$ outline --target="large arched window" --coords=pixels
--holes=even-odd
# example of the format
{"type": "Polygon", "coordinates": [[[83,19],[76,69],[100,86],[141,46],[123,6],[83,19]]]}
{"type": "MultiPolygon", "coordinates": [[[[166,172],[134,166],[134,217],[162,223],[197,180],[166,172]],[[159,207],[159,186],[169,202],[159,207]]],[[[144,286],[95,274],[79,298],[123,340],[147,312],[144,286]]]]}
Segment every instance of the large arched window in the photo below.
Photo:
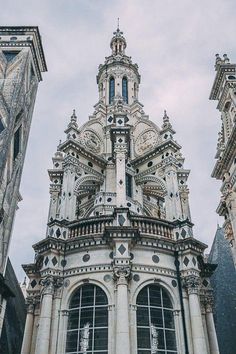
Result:
{"type": "Polygon", "coordinates": [[[114,77],[111,77],[109,81],[109,104],[113,103],[112,102],[113,97],[114,99],[115,93],[115,81],[114,77]]]}
{"type": "Polygon", "coordinates": [[[122,96],[125,102],[128,103],[128,82],[126,77],[123,77],[122,82],[122,96]]]}
{"type": "Polygon", "coordinates": [[[108,354],[108,305],[107,296],[101,288],[92,284],[85,284],[77,289],[72,296],[69,307],[69,314],[67,332],[66,353],[81,354],[87,353],[90,354],[97,353],[104,354],[108,354]]]}
{"type": "Polygon", "coordinates": [[[152,284],[143,288],[138,295],[137,300],[137,338],[138,354],[166,354],[177,353],[174,321],[172,304],[169,296],[167,292],[157,284],[152,284]]]}

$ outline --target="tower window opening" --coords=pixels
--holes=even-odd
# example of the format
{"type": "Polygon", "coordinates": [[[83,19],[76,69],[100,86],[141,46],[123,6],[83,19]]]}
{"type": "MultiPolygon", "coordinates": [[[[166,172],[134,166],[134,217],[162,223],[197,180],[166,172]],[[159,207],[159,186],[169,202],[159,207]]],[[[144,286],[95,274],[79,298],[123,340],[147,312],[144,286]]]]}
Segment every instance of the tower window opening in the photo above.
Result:
{"type": "Polygon", "coordinates": [[[126,195],[131,198],[132,198],[132,176],[128,174],[126,174],[126,195]]]}
{"type": "Polygon", "coordinates": [[[166,354],[170,353],[177,354],[176,339],[173,311],[173,307],[169,296],[165,289],[154,283],[143,288],[139,293],[137,299],[137,336],[138,354],[149,353],[161,353],[166,354]]]}
{"type": "Polygon", "coordinates": [[[126,77],[123,77],[122,82],[122,96],[126,104],[127,102],[128,104],[128,81],[126,77]]]}
{"type": "Polygon", "coordinates": [[[111,77],[109,81],[109,104],[111,104],[113,99],[115,95],[115,81],[114,77],[111,77]]]}
{"type": "Polygon", "coordinates": [[[67,330],[66,354],[73,353],[89,353],[91,354],[100,353],[108,354],[108,305],[107,296],[101,288],[92,284],[85,284],[76,290],[70,302],[68,323],[67,330]]]}
{"type": "Polygon", "coordinates": [[[13,159],[15,160],[17,157],[20,151],[21,145],[21,125],[16,131],[14,135],[14,139],[13,154],[13,159]]]}
{"type": "Polygon", "coordinates": [[[137,98],[137,85],[138,84],[134,83],[134,98],[137,98]]]}

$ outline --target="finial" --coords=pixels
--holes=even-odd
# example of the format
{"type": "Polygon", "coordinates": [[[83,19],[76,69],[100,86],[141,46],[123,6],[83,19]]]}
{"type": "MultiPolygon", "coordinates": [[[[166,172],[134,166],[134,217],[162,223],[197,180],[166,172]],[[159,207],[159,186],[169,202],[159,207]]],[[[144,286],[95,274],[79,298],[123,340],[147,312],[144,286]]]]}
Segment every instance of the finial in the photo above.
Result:
{"type": "Polygon", "coordinates": [[[169,121],[169,118],[167,114],[166,110],[164,110],[163,122],[166,123],[170,122],[169,121]]]}
{"type": "Polygon", "coordinates": [[[119,30],[119,18],[118,16],[117,23],[117,30],[119,30]]]}
{"type": "Polygon", "coordinates": [[[75,109],[73,109],[73,113],[71,117],[71,121],[72,123],[76,123],[77,119],[76,112],[75,114],[75,109]]]}
{"type": "Polygon", "coordinates": [[[224,61],[225,63],[229,63],[230,62],[228,57],[227,54],[225,54],[223,55],[224,61]]]}
{"type": "Polygon", "coordinates": [[[170,122],[169,117],[167,114],[167,112],[168,111],[164,110],[163,122],[162,129],[171,128],[172,128],[172,126],[170,122]]]}

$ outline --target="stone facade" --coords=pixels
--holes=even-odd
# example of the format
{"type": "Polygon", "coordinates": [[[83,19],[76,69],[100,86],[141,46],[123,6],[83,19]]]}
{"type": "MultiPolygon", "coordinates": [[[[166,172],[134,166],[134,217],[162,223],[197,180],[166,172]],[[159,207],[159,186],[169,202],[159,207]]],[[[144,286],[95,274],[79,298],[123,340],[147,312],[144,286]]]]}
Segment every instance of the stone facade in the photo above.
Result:
{"type": "Polygon", "coordinates": [[[221,119],[222,123],[218,138],[216,158],[216,162],[211,176],[222,181],[220,202],[217,209],[217,213],[225,218],[224,226],[225,236],[228,240],[231,246],[235,265],[236,263],[236,64],[231,64],[226,54],[223,55],[223,60],[217,53],[215,66],[216,74],[210,96],[210,100],[217,100],[218,102],[217,108],[221,114],[221,119]]]}
{"type": "Polygon", "coordinates": [[[110,44],[112,52],[99,67],[97,78],[99,99],[94,112],[86,123],[79,128],[75,110],[65,131],[67,137],[58,147],[53,160],[53,168],[49,170],[50,183],[50,202],[46,238],[33,246],[36,254],[35,263],[22,265],[29,279],[27,294],[28,311],[22,350],[22,354],[106,353],[113,354],[169,353],[214,354],[219,353],[210,303],[212,290],[208,281],[215,267],[203,262],[203,255],[206,245],[194,239],[188,199],[189,190],[187,184],[189,170],[185,169],[180,145],[174,140],[175,132],[165,111],[162,128],[150,121],[138,99],[140,80],[138,67],[125,53],[127,43],[119,27],[114,34],[110,44]]]}
{"type": "MultiPolygon", "coordinates": [[[[40,35],[37,27],[0,27],[0,275],[4,275],[9,245],[15,213],[18,202],[21,198],[19,191],[21,177],[27,144],[38,84],[42,80],[41,73],[46,70],[46,65],[44,57],[40,35]]],[[[3,296],[4,288],[4,281],[0,290],[0,334],[1,331],[6,303],[3,296]]]]}

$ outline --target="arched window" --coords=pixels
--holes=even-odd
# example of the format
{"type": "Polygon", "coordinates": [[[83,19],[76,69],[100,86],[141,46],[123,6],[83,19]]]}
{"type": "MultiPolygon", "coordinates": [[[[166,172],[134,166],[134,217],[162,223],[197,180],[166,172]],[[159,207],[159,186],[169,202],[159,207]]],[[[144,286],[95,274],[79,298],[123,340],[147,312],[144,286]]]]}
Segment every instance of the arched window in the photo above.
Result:
{"type": "Polygon", "coordinates": [[[115,81],[114,77],[111,77],[109,81],[109,104],[111,104],[113,97],[114,99],[115,93],[115,81]]]}
{"type": "Polygon", "coordinates": [[[137,84],[135,81],[134,86],[134,98],[137,98],[137,84]]]}
{"type": "Polygon", "coordinates": [[[95,353],[106,354],[108,353],[108,305],[107,296],[101,288],[92,284],[85,284],[77,289],[74,293],[70,302],[69,309],[69,314],[67,332],[66,353],[80,354],[87,353],[91,354],[95,353]]]}
{"type": "Polygon", "coordinates": [[[177,353],[174,321],[172,304],[168,293],[158,285],[152,284],[143,288],[139,293],[137,299],[137,338],[138,354],[164,354],[177,353]]]}
{"type": "Polygon", "coordinates": [[[128,103],[128,82],[126,77],[123,77],[122,82],[122,96],[125,102],[128,103]]]}

